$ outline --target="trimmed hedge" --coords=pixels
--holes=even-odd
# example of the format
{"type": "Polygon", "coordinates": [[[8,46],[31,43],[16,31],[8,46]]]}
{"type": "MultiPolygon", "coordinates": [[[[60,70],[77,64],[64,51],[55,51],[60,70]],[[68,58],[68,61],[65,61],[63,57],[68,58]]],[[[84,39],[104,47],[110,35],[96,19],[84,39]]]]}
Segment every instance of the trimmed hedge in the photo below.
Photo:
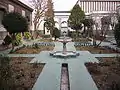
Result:
{"type": "Polygon", "coordinates": [[[7,30],[10,34],[18,32],[23,32],[28,31],[28,24],[27,19],[20,14],[15,12],[13,12],[6,14],[3,18],[3,19],[2,23],[7,30]]]}

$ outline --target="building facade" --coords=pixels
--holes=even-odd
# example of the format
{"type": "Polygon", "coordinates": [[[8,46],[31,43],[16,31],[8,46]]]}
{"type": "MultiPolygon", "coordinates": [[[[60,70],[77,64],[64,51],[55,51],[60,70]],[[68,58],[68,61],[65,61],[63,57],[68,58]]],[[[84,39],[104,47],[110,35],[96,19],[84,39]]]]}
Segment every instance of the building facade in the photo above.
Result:
{"type": "MultiPolygon", "coordinates": [[[[78,0],[76,4],[79,4],[81,8],[85,13],[86,17],[91,18],[98,24],[98,30],[101,30],[101,18],[104,16],[112,16],[110,17],[114,18],[114,22],[116,18],[115,17],[117,9],[117,8],[120,4],[120,0],[78,0]]],[[[112,31],[108,32],[112,35],[113,32],[111,27],[111,25],[109,29],[112,31]]],[[[113,20],[112,18],[111,20],[113,20]]],[[[95,27],[94,28],[95,30],[95,27]]]]}
{"type": "Polygon", "coordinates": [[[32,13],[33,9],[24,4],[18,0],[0,0],[0,39],[3,39],[6,33],[6,31],[2,24],[3,15],[6,13],[11,12],[16,12],[20,13],[20,14],[28,19],[30,27],[32,24],[32,13]]]}
{"type": "Polygon", "coordinates": [[[77,2],[81,7],[83,11],[87,14],[90,14],[94,12],[103,12],[101,11],[108,12],[112,12],[116,11],[116,7],[120,4],[120,0],[78,0],[77,2]]]}

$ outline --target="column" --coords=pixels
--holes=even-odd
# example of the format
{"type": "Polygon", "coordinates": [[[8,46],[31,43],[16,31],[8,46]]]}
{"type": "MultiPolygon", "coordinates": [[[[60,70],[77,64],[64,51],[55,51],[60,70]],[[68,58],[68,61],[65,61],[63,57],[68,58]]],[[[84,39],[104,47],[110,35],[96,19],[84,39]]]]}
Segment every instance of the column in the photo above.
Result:
{"type": "Polygon", "coordinates": [[[95,2],[95,12],[97,8],[96,4],[96,0],[95,2]]]}
{"type": "Polygon", "coordinates": [[[102,11],[104,11],[104,2],[102,2],[102,11]]]}
{"type": "Polygon", "coordinates": [[[81,8],[83,11],[83,2],[81,2],[81,8]]]}
{"type": "Polygon", "coordinates": [[[83,2],[84,8],[84,13],[85,11],[85,2],[83,2]]]}
{"type": "Polygon", "coordinates": [[[109,8],[110,6],[110,11],[112,11],[112,3],[110,2],[109,8]]]}
{"type": "Polygon", "coordinates": [[[107,3],[103,2],[103,10],[106,11],[106,4],[107,3]]]}
{"type": "Polygon", "coordinates": [[[105,7],[104,5],[105,11],[107,11],[106,6],[106,1],[105,3],[105,7]]]}
{"type": "Polygon", "coordinates": [[[108,2],[108,11],[110,11],[110,2],[108,2]]]}
{"type": "Polygon", "coordinates": [[[105,10],[108,11],[107,6],[107,2],[105,2],[105,10]]]}
{"type": "Polygon", "coordinates": [[[95,2],[93,2],[93,11],[95,11],[95,2]]]}
{"type": "Polygon", "coordinates": [[[86,14],[88,11],[88,2],[86,0],[86,14]]]}
{"type": "Polygon", "coordinates": [[[84,6],[84,0],[83,3],[83,11],[85,11],[84,6]]]}
{"type": "Polygon", "coordinates": [[[100,6],[100,12],[101,10],[101,2],[99,2],[100,6]]]}
{"type": "Polygon", "coordinates": [[[84,5],[85,11],[86,14],[86,7],[87,9],[86,4],[86,0],[84,3],[85,7],[84,5]]]}
{"type": "Polygon", "coordinates": [[[115,5],[115,10],[116,12],[117,5],[116,1],[114,5],[115,5]]]}
{"type": "Polygon", "coordinates": [[[110,2],[108,2],[109,8],[109,12],[110,10],[110,2]]]}
{"type": "Polygon", "coordinates": [[[100,11],[100,3],[98,2],[97,1],[98,11],[100,11]]]}
{"type": "Polygon", "coordinates": [[[101,11],[103,11],[103,2],[101,2],[101,11]]]}
{"type": "Polygon", "coordinates": [[[108,11],[108,2],[106,2],[106,11],[108,11]]]}
{"type": "Polygon", "coordinates": [[[114,2],[112,2],[113,4],[113,11],[115,11],[115,6],[114,2]]]}
{"type": "Polygon", "coordinates": [[[90,2],[88,2],[88,14],[90,11],[90,2]]]}
{"type": "Polygon", "coordinates": [[[91,7],[90,8],[92,13],[93,9],[93,2],[92,1],[90,3],[91,7]]]}

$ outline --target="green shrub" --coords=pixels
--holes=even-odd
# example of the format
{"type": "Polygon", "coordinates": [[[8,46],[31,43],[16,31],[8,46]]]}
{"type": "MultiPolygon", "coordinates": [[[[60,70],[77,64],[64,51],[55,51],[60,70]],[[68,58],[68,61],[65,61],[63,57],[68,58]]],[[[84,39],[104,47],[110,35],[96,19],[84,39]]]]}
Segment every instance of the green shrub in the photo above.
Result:
{"type": "Polygon", "coordinates": [[[24,32],[24,38],[29,40],[30,38],[31,40],[31,36],[32,37],[30,32],[24,32]]]}
{"type": "Polygon", "coordinates": [[[53,35],[55,38],[55,39],[60,37],[60,30],[57,30],[59,29],[55,27],[53,31],[53,35]]]}
{"type": "Polygon", "coordinates": [[[39,48],[39,45],[36,43],[32,45],[32,48],[37,49],[39,48]]]}
{"type": "Polygon", "coordinates": [[[10,58],[5,55],[0,55],[0,90],[14,90],[13,87],[14,81],[12,77],[12,73],[10,65],[10,58]]]}
{"type": "Polygon", "coordinates": [[[119,24],[116,24],[114,32],[115,39],[118,47],[119,45],[120,47],[120,19],[118,23],[119,24]]]}
{"type": "Polygon", "coordinates": [[[50,38],[50,35],[43,35],[43,38],[50,38]]]}
{"type": "Polygon", "coordinates": [[[21,33],[17,33],[15,36],[14,45],[17,46],[21,44],[22,44],[22,37],[21,33]]]}
{"type": "Polygon", "coordinates": [[[10,34],[15,33],[28,31],[28,24],[27,19],[20,14],[15,12],[13,12],[6,14],[3,18],[3,19],[2,23],[7,30],[10,34]]]}
{"type": "Polygon", "coordinates": [[[7,32],[9,32],[9,34],[10,34],[13,41],[12,42],[12,49],[14,49],[15,42],[17,42],[17,46],[19,41],[20,40],[15,41],[16,37],[15,39],[16,36],[14,35],[17,33],[25,32],[28,31],[28,23],[27,19],[20,14],[16,12],[12,12],[5,14],[2,21],[3,26],[6,28],[7,32]]]}

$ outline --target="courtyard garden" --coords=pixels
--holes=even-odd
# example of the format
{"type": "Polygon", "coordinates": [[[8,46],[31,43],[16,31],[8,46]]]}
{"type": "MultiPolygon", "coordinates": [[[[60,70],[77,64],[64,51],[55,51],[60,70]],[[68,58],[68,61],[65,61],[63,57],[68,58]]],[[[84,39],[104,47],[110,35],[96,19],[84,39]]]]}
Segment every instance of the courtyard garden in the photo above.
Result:
{"type": "MultiPolygon", "coordinates": [[[[99,63],[86,62],[85,65],[88,71],[92,77],[96,84],[99,90],[120,90],[120,76],[119,78],[120,74],[120,60],[119,56],[111,57],[98,57],[100,56],[96,57],[99,61],[99,63]]],[[[115,49],[111,48],[107,46],[101,46],[95,47],[97,46],[90,45],[78,44],[77,42],[76,46],[75,44],[76,50],[81,51],[88,51],[94,55],[95,54],[102,54],[104,55],[109,54],[113,55],[111,54],[118,54],[118,56],[120,52],[119,52],[115,49]]],[[[88,39],[80,41],[78,42],[81,43],[86,43],[90,41],[85,41],[88,39]]]]}
{"type": "Polygon", "coordinates": [[[119,39],[120,40],[119,32],[120,26],[120,19],[114,28],[114,35],[116,42],[116,46],[112,46],[110,42],[105,43],[106,33],[106,29],[107,31],[110,24],[109,17],[105,17],[101,18],[102,26],[103,30],[99,33],[93,33],[93,29],[92,27],[96,23],[91,19],[86,18],[83,10],[78,6],[80,5],[75,5],[72,10],[68,20],[68,24],[70,28],[75,29],[73,36],[71,32],[71,38],[66,35],[62,35],[65,36],[60,38],[60,31],[53,25],[55,24],[53,18],[46,18],[44,26],[50,31],[50,35],[42,35],[35,31],[36,37],[28,30],[28,23],[26,19],[19,14],[14,12],[7,14],[4,18],[2,23],[7,30],[9,34],[6,36],[2,45],[8,48],[0,54],[0,90],[120,90],[120,53],[119,49],[120,45],[119,39]],[[84,31],[80,31],[83,27],[82,24],[84,24],[84,31]],[[8,53],[2,54],[8,50],[8,53]],[[13,22],[11,25],[11,20],[13,22]],[[53,39],[54,36],[54,41],[53,39]]]}

